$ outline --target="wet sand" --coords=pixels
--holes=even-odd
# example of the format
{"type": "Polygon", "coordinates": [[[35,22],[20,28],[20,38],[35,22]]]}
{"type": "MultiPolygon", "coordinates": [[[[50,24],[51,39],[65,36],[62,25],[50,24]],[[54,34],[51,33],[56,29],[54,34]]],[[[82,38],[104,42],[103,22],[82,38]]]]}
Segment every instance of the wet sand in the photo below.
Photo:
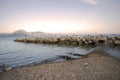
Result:
{"type": "Polygon", "coordinates": [[[120,60],[119,60],[108,55],[102,50],[96,50],[92,52],[85,58],[81,59],[80,59],[64,62],[58,63],[54,63],[41,65],[26,67],[16,69],[9,71],[5,71],[7,72],[0,73],[0,80],[120,80],[120,60]]]}

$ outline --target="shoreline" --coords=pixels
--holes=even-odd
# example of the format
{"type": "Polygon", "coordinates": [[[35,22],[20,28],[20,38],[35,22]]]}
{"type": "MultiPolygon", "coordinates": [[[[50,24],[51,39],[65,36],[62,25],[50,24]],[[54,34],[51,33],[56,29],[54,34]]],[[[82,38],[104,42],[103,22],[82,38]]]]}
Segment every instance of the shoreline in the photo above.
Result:
{"type": "Polygon", "coordinates": [[[1,73],[0,74],[0,80],[32,80],[84,80],[82,79],[91,80],[97,80],[95,79],[104,80],[119,80],[120,78],[120,60],[114,58],[105,52],[105,51],[97,49],[89,53],[87,57],[85,58],[73,60],[68,61],[64,62],[54,63],[40,65],[25,67],[23,67],[15,69],[1,73]]]}

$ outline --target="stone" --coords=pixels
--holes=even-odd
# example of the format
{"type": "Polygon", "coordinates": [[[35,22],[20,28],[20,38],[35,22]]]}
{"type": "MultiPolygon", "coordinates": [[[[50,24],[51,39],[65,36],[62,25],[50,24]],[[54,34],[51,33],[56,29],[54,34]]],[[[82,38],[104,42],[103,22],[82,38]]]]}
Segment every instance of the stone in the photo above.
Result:
{"type": "Polygon", "coordinates": [[[12,68],[8,67],[4,67],[4,69],[2,70],[7,71],[12,70],[12,68]]]}
{"type": "Polygon", "coordinates": [[[16,39],[13,41],[18,42],[22,42],[33,43],[37,43],[35,42],[39,43],[52,44],[63,44],[64,46],[64,44],[79,45],[103,45],[101,44],[109,45],[113,45],[117,46],[115,45],[119,46],[120,44],[120,35],[116,35],[106,36],[101,35],[95,36],[86,35],[88,36],[73,35],[60,35],[62,36],[58,35],[53,35],[55,36],[42,36],[38,38],[24,38],[16,39]]]}
{"type": "Polygon", "coordinates": [[[84,63],[84,66],[88,66],[88,63],[84,63]]]}

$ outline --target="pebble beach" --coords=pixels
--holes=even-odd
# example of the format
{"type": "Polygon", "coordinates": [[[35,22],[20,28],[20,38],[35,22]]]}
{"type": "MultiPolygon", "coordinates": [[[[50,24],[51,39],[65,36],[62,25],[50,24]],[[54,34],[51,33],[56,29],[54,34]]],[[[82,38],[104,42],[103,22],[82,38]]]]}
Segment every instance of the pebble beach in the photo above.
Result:
{"type": "Polygon", "coordinates": [[[0,80],[120,80],[120,0],[0,0],[0,12],[1,10],[0,19],[0,80]]]}
{"type": "Polygon", "coordinates": [[[105,52],[105,51],[101,49],[97,49],[89,53],[86,58],[79,59],[75,60],[65,61],[67,62],[53,63],[40,65],[25,67],[20,68],[11,70],[4,72],[0,73],[0,80],[120,80],[120,60],[116,59],[117,58],[112,57],[105,52]]]}

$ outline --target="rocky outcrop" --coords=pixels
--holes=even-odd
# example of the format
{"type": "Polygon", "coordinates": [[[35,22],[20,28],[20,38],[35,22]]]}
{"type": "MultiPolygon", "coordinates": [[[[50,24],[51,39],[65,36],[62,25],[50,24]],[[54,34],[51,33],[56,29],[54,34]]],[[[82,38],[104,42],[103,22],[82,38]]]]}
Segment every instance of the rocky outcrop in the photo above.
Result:
{"type": "Polygon", "coordinates": [[[120,44],[120,35],[105,36],[102,35],[94,36],[89,35],[85,36],[77,36],[79,35],[75,36],[70,36],[66,35],[68,36],[61,36],[57,37],[59,36],[45,37],[31,38],[26,38],[13,40],[16,42],[22,42],[33,43],[37,43],[52,44],[63,44],[78,45],[101,45],[99,44],[112,45],[119,46],[120,44]]]}

